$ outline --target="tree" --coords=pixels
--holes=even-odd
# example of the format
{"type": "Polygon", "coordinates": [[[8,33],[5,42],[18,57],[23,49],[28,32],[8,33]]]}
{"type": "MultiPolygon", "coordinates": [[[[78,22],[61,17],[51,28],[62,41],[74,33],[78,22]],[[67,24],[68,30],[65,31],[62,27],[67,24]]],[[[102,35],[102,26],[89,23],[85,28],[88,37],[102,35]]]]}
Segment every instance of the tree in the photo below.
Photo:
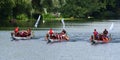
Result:
{"type": "Polygon", "coordinates": [[[61,10],[60,11],[64,14],[61,14],[65,16],[69,17],[67,16],[71,17],[71,16],[79,18],[80,17],[84,17],[93,16],[94,17],[102,15],[101,14],[101,10],[103,10],[103,11],[109,8],[110,7],[114,7],[115,3],[114,4],[114,0],[110,1],[112,0],[66,0],[66,4],[64,6],[63,5],[61,10]]]}
{"type": "MultiPolygon", "coordinates": [[[[15,19],[18,15],[20,16],[22,14],[26,15],[30,17],[32,9],[31,0],[15,0],[15,7],[13,9],[13,15],[15,19]]],[[[27,16],[26,18],[28,18],[27,16]]]]}
{"type": "Polygon", "coordinates": [[[8,19],[12,18],[12,14],[13,10],[12,12],[13,7],[15,7],[15,3],[14,0],[0,0],[0,18],[3,19],[8,19]]]}
{"type": "MultiPolygon", "coordinates": [[[[85,17],[85,15],[93,11],[96,11],[101,7],[99,2],[99,4],[95,4],[98,3],[98,0],[74,0],[76,1],[71,0],[67,0],[67,2],[66,7],[68,5],[72,5],[68,8],[71,8],[69,12],[73,12],[73,13],[69,15],[73,15],[73,17],[77,17],[77,18],[81,17],[85,17]]],[[[64,10],[66,10],[65,8],[64,10]]],[[[63,6],[63,8],[64,8],[64,7],[63,6]]]]}

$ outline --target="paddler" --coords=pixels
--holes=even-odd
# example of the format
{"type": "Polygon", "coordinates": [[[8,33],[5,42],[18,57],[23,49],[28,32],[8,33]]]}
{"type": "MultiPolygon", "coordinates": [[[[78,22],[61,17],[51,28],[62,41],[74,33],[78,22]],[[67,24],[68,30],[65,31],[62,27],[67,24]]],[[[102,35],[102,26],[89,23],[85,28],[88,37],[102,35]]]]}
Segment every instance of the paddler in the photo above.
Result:
{"type": "Polygon", "coordinates": [[[95,28],[93,33],[94,35],[94,39],[98,39],[98,33],[96,29],[95,28]]]}
{"type": "Polygon", "coordinates": [[[19,27],[16,27],[14,30],[15,36],[17,36],[19,32],[19,27]]]}
{"type": "Polygon", "coordinates": [[[106,38],[108,34],[108,33],[107,29],[106,28],[103,32],[103,34],[106,38]]]}
{"type": "Polygon", "coordinates": [[[48,32],[48,33],[50,37],[50,38],[54,38],[54,32],[52,28],[51,27],[49,31],[48,32]]]}

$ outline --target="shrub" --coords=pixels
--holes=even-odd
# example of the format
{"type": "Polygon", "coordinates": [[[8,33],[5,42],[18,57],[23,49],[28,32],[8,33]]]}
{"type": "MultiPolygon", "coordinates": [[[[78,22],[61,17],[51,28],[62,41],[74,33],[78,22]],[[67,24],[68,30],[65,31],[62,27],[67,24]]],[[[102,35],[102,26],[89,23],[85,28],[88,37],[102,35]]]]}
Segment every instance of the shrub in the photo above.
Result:
{"type": "Polygon", "coordinates": [[[20,14],[18,15],[17,15],[16,19],[21,20],[28,20],[28,16],[25,14],[20,14]]]}

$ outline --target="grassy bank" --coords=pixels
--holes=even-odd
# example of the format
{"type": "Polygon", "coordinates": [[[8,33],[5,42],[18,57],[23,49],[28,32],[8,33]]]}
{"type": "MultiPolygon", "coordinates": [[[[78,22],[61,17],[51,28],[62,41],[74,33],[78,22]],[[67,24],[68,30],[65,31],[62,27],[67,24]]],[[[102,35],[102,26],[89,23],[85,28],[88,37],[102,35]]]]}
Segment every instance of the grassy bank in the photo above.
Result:
{"type": "MultiPolygon", "coordinates": [[[[16,27],[18,26],[19,27],[22,29],[26,29],[30,27],[33,28],[34,28],[34,26],[36,22],[36,20],[25,20],[27,21],[21,20],[16,20],[16,22],[15,23],[11,23],[7,20],[1,23],[3,24],[0,24],[0,30],[12,30],[16,27]]],[[[44,28],[48,27],[46,28],[51,27],[55,27],[60,25],[61,23],[60,19],[61,20],[64,18],[44,18],[46,19],[41,20],[40,20],[38,28],[44,28]],[[46,22],[44,23],[43,24],[43,20],[46,22]],[[51,24],[52,22],[52,26],[51,24]],[[59,23],[56,23],[57,22],[59,23]]],[[[71,21],[76,22],[82,22],[85,23],[83,22],[96,21],[100,21],[96,19],[90,19],[76,18],[65,18],[63,19],[67,22],[73,22],[71,21]]]]}
{"type": "Polygon", "coordinates": [[[42,20],[48,20],[46,21],[53,20],[63,20],[61,19],[68,20],[81,20],[83,18],[79,19],[81,18],[45,18],[42,20]]]}
{"type": "MultiPolygon", "coordinates": [[[[11,30],[12,31],[16,28],[14,27],[0,27],[1,32],[2,30],[9,31],[11,30]]],[[[26,30],[30,27],[19,27],[21,31],[22,30],[26,30]]]]}

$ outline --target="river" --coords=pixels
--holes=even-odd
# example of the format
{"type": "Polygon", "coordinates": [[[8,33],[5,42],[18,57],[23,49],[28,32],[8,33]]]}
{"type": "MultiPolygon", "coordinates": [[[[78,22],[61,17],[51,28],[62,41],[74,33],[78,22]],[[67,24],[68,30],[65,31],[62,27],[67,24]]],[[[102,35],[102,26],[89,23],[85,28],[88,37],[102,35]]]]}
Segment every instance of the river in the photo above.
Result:
{"type": "MultiPolygon", "coordinates": [[[[33,30],[36,39],[24,40],[14,41],[10,41],[12,40],[10,34],[13,31],[0,31],[0,60],[118,60],[120,59],[119,55],[120,49],[120,35],[119,37],[120,31],[120,20],[104,20],[102,21],[96,21],[88,22],[80,23],[82,22],[65,21],[65,30],[66,30],[69,37],[70,37],[70,41],[66,42],[55,43],[51,44],[46,44],[46,40],[45,42],[44,37],[47,32],[51,27],[48,25],[47,27],[41,28],[36,28],[39,30],[33,30]],[[96,29],[99,33],[103,33],[102,32],[105,28],[109,30],[109,27],[110,29],[112,23],[114,24],[113,28],[109,32],[112,36],[112,41],[110,43],[104,44],[100,44],[96,46],[91,45],[89,41],[90,36],[93,34],[93,30],[96,29]]],[[[56,25],[58,26],[52,29],[56,32],[61,32],[62,28],[62,23],[60,22],[58,23],[54,23],[60,25],[56,25]]],[[[56,26],[52,23],[50,23],[50,25],[53,24],[52,28],[54,26],[56,26]]],[[[42,26],[44,26],[43,24],[42,26]]]]}
{"type": "MultiPolygon", "coordinates": [[[[102,33],[104,29],[105,29],[109,30],[111,26],[112,22],[113,23],[113,27],[109,32],[111,35],[112,33],[112,39],[114,40],[110,41],[113,43],[114,41],[115,43],[120,42],[119,40],[120,38],[119,39],[120,30],[119,25],[120,27],[120,20],[101,20],[103,21],[98,21],[84,22],[84,23],[80,21],[64,21],[65,23],[65,29],[67,32],[68,36],[69,36],[71,41],[89,41],[90,36],[93,34],[94,29],[95,29],[100,33],[102,33]]],[[[44,24],[41,25],[43,26],[39,26],[42,28],[36,28],[41,30],[39,32],[42,32],[42,34],[40,33],[40,35],[44,36],[47,32],[49,29],[49,28],[53,28],[53,30],[56,32],[61,32],[63,26],[61,22],[62,21],[55,21],[57,22],[51,21],[52,22],[48,22],[44,24]],[[56,27],[54,28],[52,27],[56,27]]]]}

